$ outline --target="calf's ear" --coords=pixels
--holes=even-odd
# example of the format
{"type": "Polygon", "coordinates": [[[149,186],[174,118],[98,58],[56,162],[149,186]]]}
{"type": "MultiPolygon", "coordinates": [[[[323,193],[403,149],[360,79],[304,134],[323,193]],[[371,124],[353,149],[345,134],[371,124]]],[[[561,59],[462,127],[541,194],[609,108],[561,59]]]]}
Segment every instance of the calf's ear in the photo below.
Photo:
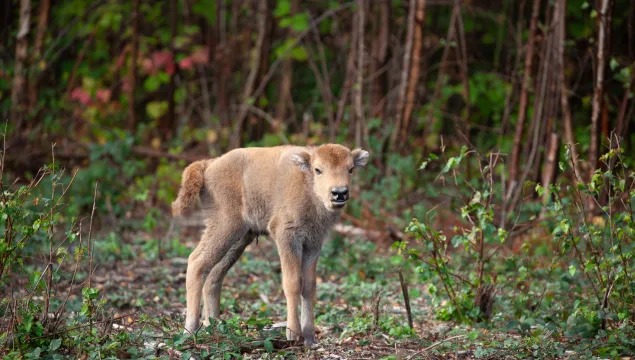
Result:
{"type": "Polygon", "coordinates": [[[367,164],[369,157],[369,152],[358,148],[352,151],[351,154],[353,158],[353,162],[354,166],[358,168],[365,167],[367,164]]]}
{"type": "Polygon", "coordinates": [[[309,172],[310,170],[310,155],[308,152],[304,151],[300,151],[291,155],[291,161],[304,172],[309,172]]]}

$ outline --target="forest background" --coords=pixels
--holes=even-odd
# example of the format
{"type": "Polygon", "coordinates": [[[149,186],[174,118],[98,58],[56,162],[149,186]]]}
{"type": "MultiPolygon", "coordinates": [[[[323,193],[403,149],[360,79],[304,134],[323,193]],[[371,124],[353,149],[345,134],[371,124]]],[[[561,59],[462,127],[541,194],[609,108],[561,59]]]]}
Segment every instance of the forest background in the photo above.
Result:
{"type": "Polygon", "coordinates": [[[335,142],[371,151],[371,166],[356,174],[354,197],[325,250],[320,267],[318,318],[324,352],[342,357],[502,357],[623,356],[634,352],[635,304],[633,206],[635,199],[633,168],[634,125],[635,2],[626,0],[358,0],[352,1],[228,0],[7,0],[0,5],[0,117],[3,123],[0,265],[1,353],[10,358],[199,356],[285,358],[312,352],[265,328],[284,313],[278,263],[271,242],[252,246],[231,276],[242,285],[230,285],[223,303],[228,321],[214,323],[195,338],[181,334],[185,259],[195,244],[201,226],[200,218],[172,219],[169,213],[185,165],[200,158],[215,157],[236,147],[335,142]]]}

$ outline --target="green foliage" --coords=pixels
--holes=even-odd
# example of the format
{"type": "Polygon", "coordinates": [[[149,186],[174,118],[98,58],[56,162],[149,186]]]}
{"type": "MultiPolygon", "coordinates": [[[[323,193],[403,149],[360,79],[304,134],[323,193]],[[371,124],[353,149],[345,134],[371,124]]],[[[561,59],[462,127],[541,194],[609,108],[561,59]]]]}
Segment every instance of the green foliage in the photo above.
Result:
{"type": "MultiPolygon", "coordinates": [[[[635,335],[635,328],[631,317],[635,294],[631,277],[634,270],[635,232],[632,216],[635,193],[632,189],[633,173],[623,157],[623,149],[618,147],[609,151],[600,158],[603,164],[588,183],[552,183],[547,190],[539,184],[534,188],[539,199],[549,199],[545,206],[536,210],[539,214],[524,214],[534,229],[535,237],[522,245],[516,254],[503,248],[519,223],[508,230],[500,217],[499,188],[493,186],[493,176],[501,165],[496,163],[497,154],[488,154],[486,163],[482,161],[479,154],[464,147],[459,155],[451,157],[432,155],[419,166],[423,170],[443,158],[437,179],[445,177],[444,181],[455,184],[456,189],[447,189],[448,193],[463,197],[460,211],[463,224],[454,228],[451,240],[426,217],[426,222],[414,218],[405,230],[417,243],[395,241],[393,248],[405,255],[421,281],[427,284],[427,293],[434,305],[437,319],[473,323],[488,320],[488,326],[519,332],[524,337],[514,343],[506,342],[502,348],[512,348],[521,356],[561,356],[568,347],[554,340],[544,343],[544,337],[553,334],[583,340],[579,345],[594,348],[601,344],[603,354],[626,354],[634,349],[630,341],[616,340],[625,333],[635,335]],[[464,167],[476,162],[481,170],[477,182],[463,180],[464,167]],[[602,205],[600,214],[590,217],[586,210],[590,201],[596,202],[605,193],[608,201],[602,205]],[[488,307],[494,307],[492,318],[487,315],[488,307]],[[488,293],[490,300],[483,300],[482,293],[488,293]]],[[[476,357],[501,355],[495,342],[475,350],[476,357]]],[[[559,164],[563,171],[568,167],[568,160],[559,164]]]]}

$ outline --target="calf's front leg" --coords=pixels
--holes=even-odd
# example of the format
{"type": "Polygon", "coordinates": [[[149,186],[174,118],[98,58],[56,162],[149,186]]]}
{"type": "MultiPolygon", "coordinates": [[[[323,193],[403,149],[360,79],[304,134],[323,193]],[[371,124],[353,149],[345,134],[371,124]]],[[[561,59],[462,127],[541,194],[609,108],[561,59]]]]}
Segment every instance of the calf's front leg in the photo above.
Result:
{"type": "Polygon", "coordinates": [[[303,282],[301,298],[302,302],[301,320],[302,334],[304,338],[304,344],[307,346],[311,346],[317,344],[315,333],[315,324],[313,308],[314,308],[316,292],[316,269],[318,260],[316,258],[311,264],[303,264],[303,271],[302,278],[303,282]]]}
{"type": "Polygon", "coordinates": [[[301,331],[298,313],[298,305],[302,289],[301,257],[290,247],[282,244],[279,247],[279,251],[281,263],[283,286],[284,293],[287,301],[287,324],[286,335],[288,340],[298,340],[300,336],[301,331]]]}

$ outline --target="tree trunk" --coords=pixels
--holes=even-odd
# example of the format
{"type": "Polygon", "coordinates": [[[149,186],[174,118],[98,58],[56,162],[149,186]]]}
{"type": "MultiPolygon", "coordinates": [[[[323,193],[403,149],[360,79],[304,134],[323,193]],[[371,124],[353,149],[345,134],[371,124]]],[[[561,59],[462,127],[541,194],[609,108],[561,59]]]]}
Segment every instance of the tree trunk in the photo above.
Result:
{"type": "Polygon", "coordinates": [[[141,15],[139,11],[139,0],[133,0],[132,19],[133,23],[132,36],[132,42],[131,59],[129,72],[128,115],[128,130],[134,133],[137,125],[135,107],[135,96],[137,77],[137,65],[136,67],[139,49],[139,19],[141,15]]]}
{"type": "Polygon", "coordinates": [[[31,0],[20,0],[19,27],[16,38],[16,50],[14,70],[14,75],[11,93],[11,120],[15,125],[15,129],[19,131],[26,116],[25,92],[28,49],[28,38],[30,27],[31,0]]]}
{"type": "MultiPolygon", "coordinates": [[[[603,106],[604,86],[604,79],[607,60],[607,44],[610,36],[611,16],[611,10],[612,0],[602,0],[599,15],[599,22],[597,59],[596,78],[592,104],[591,133],[591,141],[589,149],[589,165],[588,180],[590,181],[596,169],[599,155],[599,122],[603,106]]],[[[591,198],[589,202],[589,214],[591,217],[596,207],[595,201],[591,198]]]]}
{"type": "MultiPolygon", "coordinates": [[[[548,138],[545,160],[543,165],[542,174],[542,186],[545,190],[543,194],[543,198],[542,200],[545,205],[549,202],[551,195],[549,188],[553,181],[555,176],[556,168],[556,158],[557,160],[559,137],[555,132],[552,132],[548,138]]],[[[541,216],[545,215],[541,210],[541,216]]],[[[543,211],[547,209],[544,207],[543,211]]]]}
{"type": "Polygon", "coordinates": [[[247,116],[248,105],[250,101],[255,101],[258,99],[250,99],[254,90],[256,81],[260,70],[262,53],[266,38],[267,33],[268,1],[264,0],[258,2],[258,31],[258,38],[252,53],[251,62],[251,68],[246,80],[246,83],[243,92],[242,103],[239,112],[229,144],[229,149],[234,149],[240,147],[241,143],[241,134],[243,130],[243,125],[247,116]]]}
{"type": "Polygon", "coordinates": [[[231,70],[226,40],[226,28],[225,1],[221,0],[217,0],[216,4],[217,12],[216,16],[217,34],[217,45],[215,51],[215,60],[217,63],[216,75],[217,87],[217,99],[219,118],[222,127],[230,127],[231,125],[229,118],[229,106],[227,84],[227,78],[226,76],[231,70]]]}
{"type": "Polygon", "coordinates": [[[372,78],[370,95],[371,113],[373,117],[377,117],[383,119],[385,115],[386,73],[384,67],[387,63],[388,47],[388,42],[390,26],[390,12],[391,8],[389,0],[376,1],[373,7],[375,11],[374,18],[379,22],[376,35],[371,38],[371,46],[372,60],[369,64],[369,74],[372,78]]]}
{"type": "MultiPolygon", "coordinates": [[[[291,89],[293,81],[293,58],[290,56],[282,62],[281,76],[277,107],[276,108],[276,120],[282,123],[286,122],[287,110],[292,104],[291,89]]],[[[291,7],[289,15],[292,16],[298,13],[299,9],[299,0],[291,0],[291,7]]],[[[297,34],[290,28],[287,33],[287,37],[293,37],[297,34]]]]}
{"type": "MultiPolygon", "coordinates": [[[[160,135],[164,140],[168,139],[172,136],[176,122],[175,97],[175,88],[176,90],[175,78],[178,67],[175,64],[174,71],[170,76],[168,87],[168,110],[166,114],[161,117],[159,127],[160,131],[160,135]]],[[[176,51],[174,42],[177,34],[177,17],[178,13],[177,0],[169,0],[170,33],[170,51],[172,55],[172,61],[176,61],[175,54],[176,51]]]]}
{"type": "Polygon", "coordinates": [[[8,44],[9,36],[13,27],[14,20],[13,15],[13,5],[14,7],[13,1],[4,1],[1,6],[0,17],[0,44],[8,44]]]}
{"type": "Polygon", "coordinates": [[[561,109],[565,135],[565,140],[570,148],[570,159],[565,160],[570,161],[574,174],[576,180],[582,181],[581,175],[578,163],[578,155],[576,145],[575,136],[573,131],[572,118],[568,98],[569,98],[567,80],[565,74],[565,62],[564,49],[565,45],[566,29],[565,23],[566,19],[566,0],[558,0],[557,4],[558,8],[558,56],[560,92],[561,109]]]}
{"type": "Polygon", "coordinates": [[[423,28],[425,17],[425,0],[416,0],[416,6],[414,24],[414,34],[412,48],[412,60],[410,66],[410,75],[408,78],[408,82],[406,94],[406,101],[404,105],[404,110],[400,132],[399,144],[404,145],[407,139],[407,135],[410,125],[410,120],[415,102],[416,94],[416,90],[419,78],[420,69],[421,69],[423,41],[423,28]]]}
{"type": "Polygon", "coordinates": [[[518,178],[521,145],[524,129],[528,104],[528,100],[530,85],[532,79],[531,75],[532,71],[535,45],[535,38],[538,21],[541,0],[534,0],[532,10],[532,14],[530,22],[529,36],[527,44],[527,53],[525,61],[525,65],[519,103],[519,112],[515,130],[512,152],[509,167],[510,176],[507,197],[508,199],[515,189],[518,178]]]}
{"type": "Polygon", "coordinates": [[[633,85],[635,82],[635,74],[631,73],[629,81],[629,85],[626,89],[621,102],[618,114],[615,131],[616,135],[621,138],[621,137],[625,136],[625,130],[627,126],[627,122],[628,120],[626,115],[629,102],[629,93],[632,91],[633,85]]]}
{"type": "MultiPolygon", "coordinates": [[[[49,16],[50,4],[50,0],[41,0],[39,8],[38,22],[33,52],[31,59],[31,65],[38,64],[39,72],[43,72],[44,68],[40,68],[38,62],[42,60],[42,49],[47,31],[49,16]]],[[[29,109],[33,110],[37,105],[38,94],[39,76],[33,76],[29,84],[29,109]]]]}
{"type": "Polygon", "coordinates": [[[338,101],[336,117],[334,125],[329,131],[329,141],[334,143],[336,134],[339,130],[341,122],[343,118],[346,105],[353,84],[355,72],[355,64],[358,32],[356,31],[357,27],[358,17],[353,15],[351,30],[351,42],[349,51],[347,57],[345,78],[341,88],[341,93],[338,101]]]}
{"type": "MultiPolygon", "coordinates": [[[[273,19],[270,15],[270,11],[267,11],[265,18],[265,26],[264,24],[265,33],[264,40],[261,49],[260,61],[258,73],[255,84],[262,84],[265,77],[268,72],[270,65],[270,53],[272,41],[273,23],[273,19]]],[[[267,122],[263,121],[262,116],[257,116],[255,112],[250,112],[249,131],[249,140],[252,141],[262,139],[266,130],[267,122]]],[[[283,123],[275,120],[269,122],[272,131],[278,133],[283,123]]],[[[253,104],[268,113],[267,105],[257,104],[253,104]]],[[[269,2],[268,9],[273,8],[273,2],[270,0],[266,0],[269,2]]],[[[260,95],[253,95],[254,101],[258,101],[260,99],[260,95]]]]}
{"type": "Polygon", "coordinates": [[[398,143],[403,125],[403,118],[408,86],[408,81],[411,68],[411,59],[414,40],[416,12],[418,0],[409,0],[409,8],[408,25],[406,39],[401,77],[401,81],[399,87],[399,94],[397,102],[397,106],[395,116],[395,124],[391,138],[391,149],[395,149],[399,148],[398,143]]]}
{"type": "Polygon", "coordinates": [[[356,82],[354,89],[355,126],[355,145],[357,148],[364,146],[365,123],[362,97],[363,99],[363,92],[364,48],[365,7],[365,0],[357,0],[358,6],[358,25],[357,29],[358,35],[357,46],[358,44],[357,57],[356,82]]]}
{"type": "Polygon", "coordinates": [[[444,77],[449,56],[450,50],[453,46],[449,46],[455,38],[457,20],[460,14],[460,7],[454,4],[445,40],[446,45],[443,52],[439,66],[439,70],[435,84],[434,90],[426,116],[427,120],[421,137],[421,141],[424,145],[421,152],[421,159],[426,153],[427,139],[430,129],[434,128],[436,121],[434,118],[434,111],[437,105],[437,101],[441,95],[441,92],[444,81],[444,77]]]}

